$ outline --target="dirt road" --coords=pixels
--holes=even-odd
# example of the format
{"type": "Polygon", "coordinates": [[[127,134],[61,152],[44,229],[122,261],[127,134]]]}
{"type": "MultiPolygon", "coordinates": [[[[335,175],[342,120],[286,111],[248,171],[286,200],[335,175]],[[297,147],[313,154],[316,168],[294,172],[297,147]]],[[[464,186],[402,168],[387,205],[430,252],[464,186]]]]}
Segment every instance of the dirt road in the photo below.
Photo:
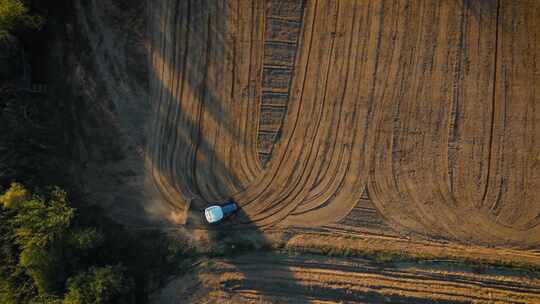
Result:
{"type": "Polygon", "coordinates": [[[306,255],[300,256],[289,256],[277,254],[251,254],[199,264],[187,275],[172,282],[159,297],[154,298],[155,303],[174,303],[179,300],[192,303],[537,303],[540,299],[540,280],[533,278],[525,278],[516,276],[510,272],[502,272],[495,269],[480,273],[472,269],[453,267],[440,263],[429,263],[422,266],[404,263],[392,266],[373,263],[367,260],[350,258],[342,259],[306,255]],[[196,292],[189,286],[197,286],[196,292]]]}

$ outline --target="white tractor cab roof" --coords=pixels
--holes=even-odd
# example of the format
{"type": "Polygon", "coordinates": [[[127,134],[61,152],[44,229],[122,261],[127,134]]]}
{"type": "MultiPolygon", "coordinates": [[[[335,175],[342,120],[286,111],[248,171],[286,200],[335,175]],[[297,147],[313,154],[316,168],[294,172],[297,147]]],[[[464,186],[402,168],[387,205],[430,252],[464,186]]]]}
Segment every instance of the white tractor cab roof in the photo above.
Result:
{"type": "Polygon", "coordinates": [[[205,216],[208,222],[210,223],[214,223],[220,221],[223,217],[224,215],[221,207],[219,206],[212,206],[205,209],[205,216]]]}

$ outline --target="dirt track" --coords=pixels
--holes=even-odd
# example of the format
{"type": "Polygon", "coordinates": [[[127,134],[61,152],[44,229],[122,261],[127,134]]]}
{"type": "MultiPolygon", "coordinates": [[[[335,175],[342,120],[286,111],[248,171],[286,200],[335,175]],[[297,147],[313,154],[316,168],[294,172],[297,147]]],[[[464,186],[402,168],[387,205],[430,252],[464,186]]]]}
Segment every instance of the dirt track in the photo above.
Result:
{"type": "MultiPolygon", "coordinates": [[[[416,233],[427,236],[494,245],[537,247],[540,243],[540,101],[540,1],[324,1],[320,0],[258,1],[186,1],[168,0],[153,4],[151,101],[154,112],[148,154],[150,167],[156,186],[173,208],[199,210],[209,202],[234,198],[242,207],[245,217],[240,221],[261,227],[278,226],[335,226],[352,218],[368,218],[389,233],[416,233]],[[366,203],[370,208],[357,207],[366,203]]],[[[365,221],[349,220],[349,226],[365,227],[365,221]]]]}
{"type": "Polygon", "coordinates": [[[306,255],[293,257],[276,254],[252,254],[230,259],[221,259],[208,263],[199,264],[187,276],[179,278],[168,287],[155,303],[174,303],[179,300],[191,303],[537,303],[540,299],[540,281],[536,278],[515,277],[511,272],[501,272],[494,269],[480,274],[473,269],[451,267],[442,263],[433,263],[421,266],[404,263],[392,266],[378,264],[361,259],[349,258],[345,259],[329,258],[306,255]],[[198,289],[193,289],[194,284],[198,289]]]}

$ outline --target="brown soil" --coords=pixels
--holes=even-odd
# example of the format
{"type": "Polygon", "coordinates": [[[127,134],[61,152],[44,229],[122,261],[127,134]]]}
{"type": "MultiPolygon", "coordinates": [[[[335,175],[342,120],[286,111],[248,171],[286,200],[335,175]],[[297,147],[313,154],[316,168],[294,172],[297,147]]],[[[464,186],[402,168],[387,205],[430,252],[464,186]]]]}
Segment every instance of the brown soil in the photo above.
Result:
{"type": "MultiPolygon", "coordinates": [[[[295,246],[321,247],[323,243],[371,251],[388,250],[423,253],[419,257],[458,258],[538,264],[540,243],[540,117],[538,92],[540,87],[540,1],[522,1],[382,1],[271,0],[267,1],[223,0],[168,0],[150,5],[150,99],[152,110],[146,155],[147,169],[159,196],[166,202],[169,219],[190,229],[211,229],[203,224],[201,210],[209,204],[234,199],[242,207],[239,215],[221,229],[241,229],[265,235],[271,230],[301,228],[311,236],[299,235],[295,246]]],[[[206,272],[222,285],[210,288],[226,299],[251,301],[251,297],[273,303],[298,291],[298,302],[312,301],[306,290],[335,299],[374,302],[418,302],[437,300],[443,302],[534,302],[538,300],[538,281],[429,269],[372,269],[369,263],[316,258],[317,263],[305,262],[309,258],[255,257],[222,261],[206,272]],[[512,288],[501,283],[512,280],[512,288]]]]}
{"type": "Polygon", "coordinates": [[[480,272],[436,264],[396,264],[383,266],[357,257],[382,253],[426,260],[479,261],[484,264],[503,264],[538,269],[540,262],[540,97],[540,1],[482,0],[407,1],[373,0],[248,0],[74,1],[77,22],[65,27],[81,49],[66,59],[78,91],[73,105],[76,139],[72,144],[81,164],[72,170],[88,200],[103,205],[113,217],[135,229],[149,229],[148,217],[161,227],[165,217],[178,226],[171,228],[193,238],[199,250],[226,250],[227,242],[257,249],[268,247],[298,252],[356,256],[344,259],[312,256],[254,255],[204,262],[166,288],[157,303],[213,302],[322,303],[342,302],[443,303],[540,303],[540,283],[536,277],[501,270],[480,272]],[[202,219],[202,209],[212,203],[232,199],[241,205],[240,213],[225,225],[209,228],[202,219]]]}
{"type": "Polygon", "coordinates": [[[136,229],[149,229],[147,211],[187,225],[171,228],[186,234],[204,254],[225,254],[235,250],[270,249],[281,253],[258,253],[200,261],[155,296],[157,303],[540,303],[540,220],[539,190],[540,136],[538,121],[540,1],[471,1],[235,0],[172,0],[150,3],[151,42],[143,38],[145,1],[75,1],[77,16],[75,35],[87,40],[89,60],[77,52],[66,61],[76,72],[74,81],[88,107],[76,101],[78,142],[73,143],[83,165],[73,170],[85,183],[84,194],[107,209],[111,215],[136,229]],[[210,203],[233,197],[242,207],[240,214],[222,226],[208,227],[202,221],[201,209],[210,203]],[[145,51],[151,52],[151,91],[147,93],[145,51]],[[149,171],[157,194],[144,186],[149,171]],[[153,110],[148,135],[145,131],[149,111],[153,110]]]}
{"type": "Polygon", "coordinates": [[[276,254],[251,254],[228,259],[218,259],[211,262],[200,262],[185,277],[181,277],[171,283],[162,294],[154,298],[155,303],[241,303],[537,303],[540,299],[540,279],[532,277],[528,278],[516,276],[510,272],[499,272],[495,270],[479,273],[471,269],[434,264],[422,266],[404,263],[397,265],[387,266],[356,258],[341,259],[307,255],[297,256],[288,256],[276,254]]]}
{"type": "MultiPolygon", "coordinates": [[[[207,203],[234,198],[242,207],[245,217],[240,221],[260,227],[281,226],[319,226],[340,224],[363,201],[371,206],[362,211],[357,208],[354,217],[367,218],[390,233],[420,235],[482,244],[527,247],[540,244],[539,170],[540,132],[537,90],[540,86],[538,73],[540,4],[536,1],[411,1],[177,1],[170,0],[153,5],[151,99],[154,110],[148,157],[149,167],[158,189],[174,208],[184,213],[190,208],[198,214],[207,203]]],[[[364,221],[352,219],[348,225],[363,227],[364,221]]]]}

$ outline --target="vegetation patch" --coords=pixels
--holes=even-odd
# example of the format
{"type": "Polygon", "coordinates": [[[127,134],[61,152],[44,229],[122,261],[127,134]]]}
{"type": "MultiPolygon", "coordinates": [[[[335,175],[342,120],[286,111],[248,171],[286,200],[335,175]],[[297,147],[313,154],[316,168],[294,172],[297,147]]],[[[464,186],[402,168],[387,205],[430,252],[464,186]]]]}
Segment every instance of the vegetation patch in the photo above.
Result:
{"type": "Polygon", "coordinates": [[[443,263],[449,265],[462,266],[474,269],[478,271],[482,271],[488,268],[501,267],[527,273],[534,275],[540,275],[540,264],[527,260],[519,260],[510,255],[501,256],[493,254],[488,257],[486,255],[474,254],[468,252],[456,250],[437,251],[424,248],[418,251],[418,248],[403,246],[389,241],[386,243],[371,243],[363,238],[349,236],[345,237],[314,236],[301,234],[286,241],[283,247],[285,251],[291,254],[303,253],[318,254],[327,256],[346,257],[356,257],[369,259],[377,263],[384,264],[392,264],[402,262],[412,262],[420,264],[433,263],[443,263]]]}
{"type": "Polygon", "coordinates": [[[0,298],[6,303],[133,303],[144,302],[148,294],[154,289],[163,285],[169,276],[176,274],[181,270],[178,266],[187,253],[181,243],[159,231],[133,232],[105,217],[98,208],[88,207],[74,208],[70,201],[66,192],[56,187],[31,192],[23,185],[14,183],[0,195],[0,258],[3,262],[0,266],[0,298]]]}
{"type": "Polygon", "coordinates": [[[24,2],[20,0],[0,0],[0,41],[11,40],[13,31],[18,27],[27,27],[36,29],[42,26],[44,19],[38,15],[30,14],[28,9],[24,2]]]}

